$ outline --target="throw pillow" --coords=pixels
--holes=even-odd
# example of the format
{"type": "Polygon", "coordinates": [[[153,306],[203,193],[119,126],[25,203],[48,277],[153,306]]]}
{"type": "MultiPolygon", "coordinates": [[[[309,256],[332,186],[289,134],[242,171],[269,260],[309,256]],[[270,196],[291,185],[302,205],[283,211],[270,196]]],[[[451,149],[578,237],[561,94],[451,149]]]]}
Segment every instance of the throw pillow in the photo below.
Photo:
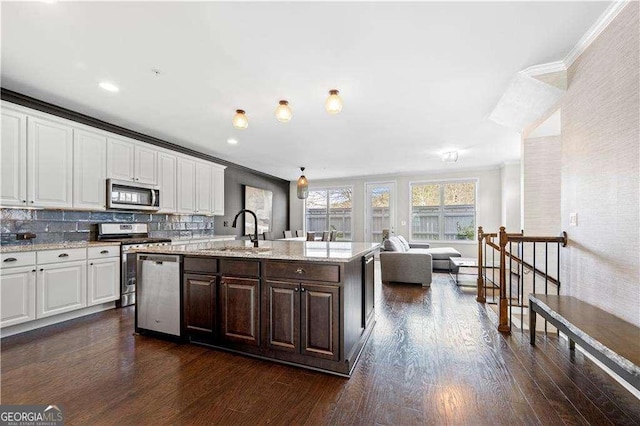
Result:
{"type": "Polygon", "coordinates": [[[394,236],[389,239],[393,247],[393,251],[401,252],[405,252],[404,247],[398,238],[394,236]]]}
{"type": "Polygon", "coordinates": [[[401,244],[403,245],[404,249],[405,252],[409,250],[410,248],[410,246],[406,239],[403,236],[399,235],[397,237],[401,244]]]}
{"type": "Polygon", "coordinates": [[[385,239],[383,243],[383,249],[386,251],[394,251],[394,248],[392,243],[390,239],[385,239]]]}

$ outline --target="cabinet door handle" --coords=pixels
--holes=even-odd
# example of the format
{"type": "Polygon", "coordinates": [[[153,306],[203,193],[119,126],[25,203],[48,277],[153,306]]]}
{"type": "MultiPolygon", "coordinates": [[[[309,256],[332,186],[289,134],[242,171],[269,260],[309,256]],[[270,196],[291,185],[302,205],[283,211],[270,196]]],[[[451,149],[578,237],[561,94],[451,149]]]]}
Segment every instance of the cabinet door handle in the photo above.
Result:
{"type": "Polygon", "coordinates": [[[26,200],[22,200],[22,203],[27,203],[27,201],[26,200]]]}
{"type": "Polygon", "coordinates": [[[62,253],[57,257],[62,258],[68,257],[70,256],[66,253],[62,253]]]}
{"type": "Polygon", "coordinates": [[[300,268],[299,268],[294,271],[298,274],[303,274],[305,273],[304,269],[300,268]]]}
{"type": "Polygon", "coordinates": [[[298,288],[295,288],[294,291],[297,292],[298,292],[298,288]]]}
{"type": "Polygon", "coordinates": [[[90,266],[93,266],[94,264],[95,263],[90,263],[90,266]]]}
{"type": "Polygon", "coordinates": [[[102,254],[107,254],[110,252],[107,250],[103,250],[99,253],[102,254]]]}
{"type": "Polygon", "coordinates": [[[13,262],[17,261],[17,258],[7,258],[2,262],[13,262]]]}
{"type": "Polygon", "coordinates": [[[30,272],[34,273],[36,272],[36,269],[35,269],[30,272]]]}
{"type": "Polygon", "coordinates": [[[374,258],[373,256],[371,257],[370,258],[366,260],[365,264],[368,264],[375,259],[374,258]]]}
{"type": "Polygon", "coordinates": [[[305,288],[301,288],[301,292],[305,292],[305,288]]]}
{"type": "Polygon", "coordinates": [[[38,269],[41,271],[44,271],[44,269],[42,268],[38,269]]]}

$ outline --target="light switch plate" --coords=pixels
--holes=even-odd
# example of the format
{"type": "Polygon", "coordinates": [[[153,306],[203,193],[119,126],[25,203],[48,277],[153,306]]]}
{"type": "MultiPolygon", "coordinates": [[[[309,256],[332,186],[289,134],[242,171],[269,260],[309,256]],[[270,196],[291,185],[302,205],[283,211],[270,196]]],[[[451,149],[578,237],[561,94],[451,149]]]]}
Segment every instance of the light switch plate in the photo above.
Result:
{"type": "Polygon", "coordinates": [[[570,213],[570,220],[569,225],[572,226],[578,226],[578,214],[576,213],[570,213]]]}

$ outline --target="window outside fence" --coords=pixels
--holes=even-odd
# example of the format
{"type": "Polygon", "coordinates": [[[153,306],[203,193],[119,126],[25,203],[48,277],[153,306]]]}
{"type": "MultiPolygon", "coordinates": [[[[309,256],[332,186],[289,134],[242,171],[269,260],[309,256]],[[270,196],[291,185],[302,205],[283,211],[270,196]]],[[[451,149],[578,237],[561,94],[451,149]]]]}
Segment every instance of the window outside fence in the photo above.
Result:
{"type": "Polygon", "coordinates": [[[305,211],[306,231],[320,233],[324,231],[338,231],[336,241],[350,241],[352,238],[352,203],[353,191],[351,187],[337,187],[339,188],[319,189],[310,190],[305,205],[305,211]]]}
{"type": "Polygon", "coordinates": [[[456,181],[454,182],[419,182],[411,183],[411,241],[417,241],[475,240],[476,217],[476,191],[477,181],[456,181]]]}

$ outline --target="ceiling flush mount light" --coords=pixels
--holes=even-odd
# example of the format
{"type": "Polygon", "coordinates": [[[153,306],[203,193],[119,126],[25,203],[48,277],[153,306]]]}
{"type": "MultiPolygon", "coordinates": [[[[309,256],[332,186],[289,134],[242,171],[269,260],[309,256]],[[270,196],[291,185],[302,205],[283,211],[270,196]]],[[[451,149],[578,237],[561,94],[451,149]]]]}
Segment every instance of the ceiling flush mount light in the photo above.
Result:
{"type": "Polygon", "coordinates": [[[297,197],[300,199],[306,199],[308,196],[308,181],[305,175],[304,174],[305,167],[300,167],[302,174],[298,179],[297,182],[297,197]]]}
{"type": "Polygon", "coordinates": [[[235,139],[231,138],[227,140],[227,143],[231,145],[237,145],[238,143],[239,142],[235,139]]]}
{"type": "Polygon", "coordinates": [[[286,122],[290,121],[292,117],[292,113],[291,109],[288,104],[288,101],[284,100],[280,100],[279,105],[276,109],[275,114],[278,121],[282,122],[286,122]]]}
{"type": "Polygon", "coordinates": [[[100,87],[105,90],[110,92],[115,93],[119,91],[119,89],[115,84],[108,82],[104,81],[99,83],[99,87],[100,87]]]}
{"type": "Polygon", "coordinates": [[[246,114],[244,110],[238,109],[232,120],[233,126],[238,129],[246,129],[248,126],[248,120],[246,114]]]}
{"type": "Polygon", "coordinates": [[[326,101],[325,104],[326,111],[331,114],[337,114],[341,112],[343,107],[343,102],[339,95],[339,91],[335,89],[329,90],[329,96],[326,101]]]}
{"type": "Polygon", "coordinates": [[[450,152],[445,152],[442,156],[442,161],[449,163],[453,163],[457,162],[458,158],[458,152],[456,151],[448,151],[450,152]]]}

